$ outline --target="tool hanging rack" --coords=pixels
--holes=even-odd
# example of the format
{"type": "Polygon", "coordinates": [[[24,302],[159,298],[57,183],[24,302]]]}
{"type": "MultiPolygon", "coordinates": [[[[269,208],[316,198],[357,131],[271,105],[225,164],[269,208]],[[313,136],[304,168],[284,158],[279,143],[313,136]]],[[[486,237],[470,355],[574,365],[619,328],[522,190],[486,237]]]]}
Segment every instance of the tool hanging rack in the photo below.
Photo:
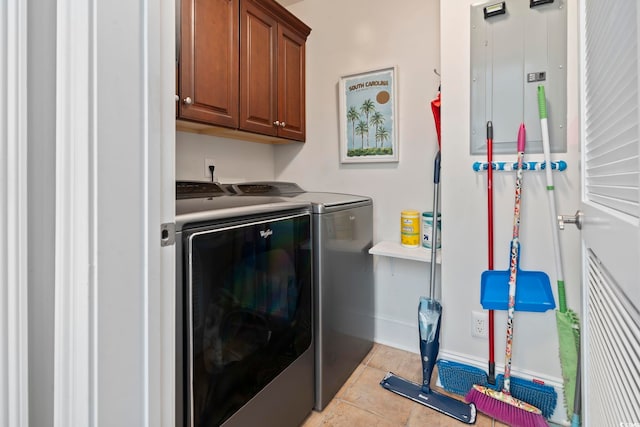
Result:
{"type": "MultiPolygon", "coordinates": [[[[495,171],[515,171],[517,168],[517,162],[497,161],[492,162],[494,172],[495,171]]],[[[528,161],[530,162],[523,162],[523,170],[536,171],[546,170],[546,162],[528,161]]],[[[567,163],[563,160],[552,162],[551,163],[552,170],[562,172],[567,169],[567,163]]],[[[472,167],[475,172],[482,172],[488,170],[488,162],[474,162],[472,167]]]]}

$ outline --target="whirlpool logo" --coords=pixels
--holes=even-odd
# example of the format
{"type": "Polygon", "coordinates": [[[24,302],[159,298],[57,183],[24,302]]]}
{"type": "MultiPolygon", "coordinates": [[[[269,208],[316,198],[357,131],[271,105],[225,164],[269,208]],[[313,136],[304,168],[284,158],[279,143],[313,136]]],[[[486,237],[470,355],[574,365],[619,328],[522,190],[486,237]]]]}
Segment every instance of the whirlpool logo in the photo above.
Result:
{"type": "Polygon", "coordinates": [[[266,229],[268,230],[261,230],[260,232],[260,236],[266,239],[267,238],[273,234],[273,231],[270,229],[266,229]]]}

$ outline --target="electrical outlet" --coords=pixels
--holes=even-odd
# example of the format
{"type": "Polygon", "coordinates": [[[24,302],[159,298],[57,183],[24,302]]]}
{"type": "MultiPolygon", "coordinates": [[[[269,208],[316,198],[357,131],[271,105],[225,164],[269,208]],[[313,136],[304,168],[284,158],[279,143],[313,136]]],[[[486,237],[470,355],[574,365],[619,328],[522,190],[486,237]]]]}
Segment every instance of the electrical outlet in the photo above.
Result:
{"type": "Polygon", "coordinates": [[[483,312],[472,311],[471,322],[471,332],[472,336],[482,338],[488,338],[488,317],[487,313],[483,312]]]}
{"type": "MultiPolygon", "coordinates": [[[[213,181],[211,172],[209,168],[209,166],[215,166],[214,160],[210,158],[205,158],[204,161],[204,177],[208,178],[209,180],[213,181]]],[[[215,169],[214,171],[214,176],[215,174],[215,169]]]]}

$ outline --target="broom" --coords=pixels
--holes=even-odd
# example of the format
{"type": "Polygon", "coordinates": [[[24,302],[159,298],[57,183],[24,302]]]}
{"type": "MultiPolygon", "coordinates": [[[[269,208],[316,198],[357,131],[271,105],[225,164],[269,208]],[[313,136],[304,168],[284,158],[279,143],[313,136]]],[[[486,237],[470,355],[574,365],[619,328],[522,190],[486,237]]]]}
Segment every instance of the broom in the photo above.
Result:
{"type": "MultiPolygon", "coordinates": [[[[449,360],[441,359],[437,361],[439,379],[443,388],[449,392],[464,396],[472,389],[473,385],[480,385],[496,390],[503,389],[503,375],[495,375],[493,324],[493,310],[489,310],[489,355],[488,372],[486,373],[480,368],[449,360]]],[[[529,403],[540,409],[545,418],[549,418],[554,412],[557,402],[557,393],[553,387],[540,383],[515,377],[511,377],[510,391],[512,396],[529,403]]],[[[492,157],[493,135],[493,125],[490,120],[487,124],[487,181],[488,233],[488,270],[493,270],[493,191],[492,178],[493,172],[492,157]]]]}
{"type": "Polygon", "coordinates": [[[513,233],[511,244],[511,252],[508,308],[506,342],[504,382],[502,391],[497,391],[490,388],[475,384],[466,396],[467,401],[476,405],[477,409],[493,418],[512,426],[548,426],[542,412],[534,406],[515,398],[510,394],[513,330],[519,246],[520,206],[522,186],[522,176],[525,140],[525,127],[522,123],[519,128],[517,145],[518,155],[518,163],[516,179],[513,233]]]}

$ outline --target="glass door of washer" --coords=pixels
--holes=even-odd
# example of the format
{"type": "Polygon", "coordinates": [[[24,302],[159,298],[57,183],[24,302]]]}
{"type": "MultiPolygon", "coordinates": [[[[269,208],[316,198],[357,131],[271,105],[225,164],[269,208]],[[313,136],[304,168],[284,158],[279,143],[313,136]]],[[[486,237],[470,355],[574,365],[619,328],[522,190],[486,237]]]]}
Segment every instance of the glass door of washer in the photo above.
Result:
{"type": "Polygon", "coordinates": [[[220,425],[246,403],[308,348],[312,341],[311,301],[312,287],[310,220],[309,213],[290,216],[247,220],[243,222],[221,224],[187,233],[187,274],[186,341],[187,380],[190,385],[189,396],[190,425],[195,427],[220,425]]]}

